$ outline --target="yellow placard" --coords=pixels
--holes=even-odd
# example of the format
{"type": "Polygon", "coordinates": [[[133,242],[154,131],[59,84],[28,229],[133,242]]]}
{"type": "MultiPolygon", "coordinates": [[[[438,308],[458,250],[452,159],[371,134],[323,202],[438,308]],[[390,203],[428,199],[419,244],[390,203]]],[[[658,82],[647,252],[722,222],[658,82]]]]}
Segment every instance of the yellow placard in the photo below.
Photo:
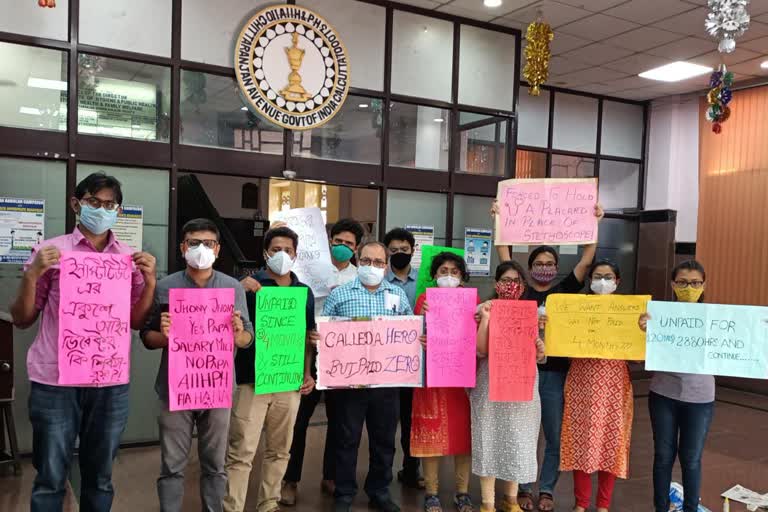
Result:
{"type": "Polygon", "coordinates": [[[647,304],[651,297],[646,295],[597,295],[553,294],[547,298],[546,306],[547,322],[545,334],[546,355],[561,357],[610,359],[640,361],[645,359],[646,337],[638,325],[639,316],[646,311],[647,304]]]}

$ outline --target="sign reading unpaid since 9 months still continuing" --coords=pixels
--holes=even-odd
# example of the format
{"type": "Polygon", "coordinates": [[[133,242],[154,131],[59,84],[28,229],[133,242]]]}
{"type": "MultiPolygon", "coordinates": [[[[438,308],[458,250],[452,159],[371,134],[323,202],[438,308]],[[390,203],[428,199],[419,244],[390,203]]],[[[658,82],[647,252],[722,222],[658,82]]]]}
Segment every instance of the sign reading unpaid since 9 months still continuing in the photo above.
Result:
{"type": "Polygon", "coordinates": [[[324,18],[308,9],[294,5],[276,5],[265,8],[250,18],[242,29],[235,43],[234,66],[239,86],[249,105],[274,124],[292,130],[307,130],[321,126],[340,111],[348,93],[350,82],[350,67],[347,51],[338,33],[324,18]]]}

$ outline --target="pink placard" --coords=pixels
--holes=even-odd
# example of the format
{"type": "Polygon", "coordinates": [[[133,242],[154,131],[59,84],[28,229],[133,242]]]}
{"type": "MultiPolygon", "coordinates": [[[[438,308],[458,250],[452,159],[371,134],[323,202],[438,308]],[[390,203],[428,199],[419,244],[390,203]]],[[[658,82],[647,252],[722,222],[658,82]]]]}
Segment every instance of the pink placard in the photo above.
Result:
{"type": "Polygon", "coordinates": [[[538,334],[538,322],[537,305],[535,301],[521,300],[493,300],[489,333],[489,400],[503,402],[532,401],[537,372],[536,363],[536,348],[535,344],[538,334]]]}
{"type": "Polygon", "coordinates": [[[376,385],[384,387],[396,387],[407,386],[418,387],[422,385],[423,353],[419,339],[423,329],[423,317],[396,317],[398,318],[369,321],[318,322],[320,338],[318,345],[318,385],[321,389],[376,385]]]}
{"type": "Polygon", "coordinates": [[[587,179],[515,179],[502,181],[498,185],[498,198],[499,213],[496,217],[496,245],[579,245],[597,242],[598,235],[597,222],[594,212],[598,199],[597,180],[593,178],[587,179]]]}
{"type": "Polygon", "coordinates": [[[191,288],[186,289],[170,289],[169,294],[169,309],[171,320],[168,348],[169,405],[171,411],[182,410],[197,410],[232,407],[234,340],[232,317],[234,310],[234,288],[191,288]]]}
{"type": "Polygon", "coordinates": [[[130,370],[130,348],[131,338],[130,325],[132,270],[131,255],[64,251],[60,257],[60,288],[58,352],[59,385],[97,385],[104,386],[128,383],[130,370]]]}
{"type": "Polygon", "coordinates": [[[428,288],[426,291],[429,308],[426,315],[427,329],[427,387],[460,387],[473,388],[476,383],[476,354],[477,324],[474,317],[477,306],[477,290],[473,288],[428,288]]]}

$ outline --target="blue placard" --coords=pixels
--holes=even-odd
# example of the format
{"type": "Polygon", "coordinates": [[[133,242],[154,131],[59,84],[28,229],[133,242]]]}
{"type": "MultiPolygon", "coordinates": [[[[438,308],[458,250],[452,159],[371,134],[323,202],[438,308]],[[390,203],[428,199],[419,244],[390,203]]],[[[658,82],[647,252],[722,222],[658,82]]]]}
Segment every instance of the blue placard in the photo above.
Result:
{"type": "Polygon", "coordinates": [[[768,379],[768,308],[762,307],[652,301],[647,304],[650,317],[647,328],[646,370],[663,371],[684,373],[768,379]]]}

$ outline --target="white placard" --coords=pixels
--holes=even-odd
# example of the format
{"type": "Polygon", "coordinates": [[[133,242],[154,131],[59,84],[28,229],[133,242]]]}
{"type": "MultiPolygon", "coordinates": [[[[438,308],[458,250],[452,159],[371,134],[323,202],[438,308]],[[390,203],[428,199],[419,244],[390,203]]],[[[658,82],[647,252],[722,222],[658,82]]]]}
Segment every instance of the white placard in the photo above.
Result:
{"type": "Polygon", "coordinates": [[[413,234],[415,240],[415,244],[413,256],[411,263],[412,268],[419,269],[421,262],[421,247],[425,245],[434,245],[434,226],[410,225],[406,225],[405,229],[413,234]]]}
{"type": "Polygon", "coordinates": [[[116,238],[136,251],[142,251],[143,245],[143,206],[129,205],[123,205],[116,222],[112,229],[116,238]]]}
{"type": "Polygon", "coordinates": [[[0,264],[24,264],[31,254],[32,248],[44,240],[45,200],[0,197],[0,264]]]}

